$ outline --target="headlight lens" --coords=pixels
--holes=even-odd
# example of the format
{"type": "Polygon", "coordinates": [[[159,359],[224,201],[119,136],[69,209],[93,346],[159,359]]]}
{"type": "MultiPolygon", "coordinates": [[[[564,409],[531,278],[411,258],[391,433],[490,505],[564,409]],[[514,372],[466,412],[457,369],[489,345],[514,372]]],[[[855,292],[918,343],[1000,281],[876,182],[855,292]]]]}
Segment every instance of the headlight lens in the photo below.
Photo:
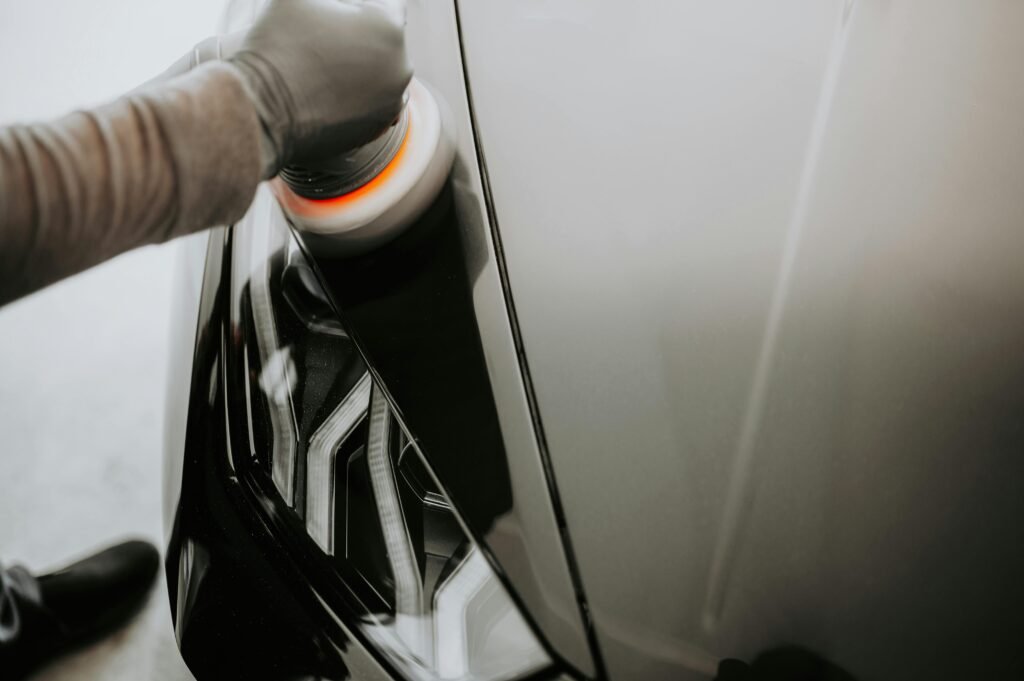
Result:
{"type": "MultiPolygon", "coordinates": [[[[231,311],[234,375],[243,377],[250,451],[246,472],[273,497],[292,527],[302,529],[314,552],[346,586],[357,602],[353,618],[366,639],[409,679],[457,679],[483,681],[518,678],[548,666],[551,662],[480,548],[463,528],[448,498],[384,390],[373,377],[333,309],[310,264],[292,236],[278,206],[262,191],[241,228],[233,230],[231,311]]],[[[415,339],[410,339],[409,352],[416,352],[415,339]]]]}

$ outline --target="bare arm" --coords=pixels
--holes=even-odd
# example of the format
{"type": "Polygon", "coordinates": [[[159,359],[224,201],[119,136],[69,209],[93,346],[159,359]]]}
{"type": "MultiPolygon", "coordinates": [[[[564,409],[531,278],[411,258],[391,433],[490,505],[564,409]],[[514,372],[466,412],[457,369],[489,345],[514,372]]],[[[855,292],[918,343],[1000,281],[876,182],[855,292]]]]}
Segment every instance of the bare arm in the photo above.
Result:
{"type": "Polygon", "coordinates": [[[0,129],[0,305],[136,247],[161,242],[211,225],[230,223],[243,215],[261,178],[261,124],[237,67],[226,63],[212,63],[92,111],[74,113],[53,122],[0,129]]]}

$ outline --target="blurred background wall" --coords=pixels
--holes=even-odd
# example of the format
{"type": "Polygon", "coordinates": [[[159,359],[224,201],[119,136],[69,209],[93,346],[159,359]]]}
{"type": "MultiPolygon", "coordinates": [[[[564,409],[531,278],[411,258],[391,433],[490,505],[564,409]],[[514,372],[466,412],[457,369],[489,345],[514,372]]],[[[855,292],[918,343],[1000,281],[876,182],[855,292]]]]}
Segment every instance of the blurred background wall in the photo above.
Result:
{"type": "MultiPolygon", "coordinates": [[[[21,562],[42,571],[127,534],[162,543],[160,507],[163,412],[168,344],[168,315],[177,243],[135,251],[0,310],[0,562],[21,562]]],[[[0,3],[0,124],[52,118],[76,108],[102,103],[156,75],[199,40],[214,32],[223,3],[218,0],[38,0],[0,3]]],[[[146,611],[127,631],[45,670],[39,678],[46,681],[81,679],[189,679],[175,651],[162,575],[146,611]]]]}

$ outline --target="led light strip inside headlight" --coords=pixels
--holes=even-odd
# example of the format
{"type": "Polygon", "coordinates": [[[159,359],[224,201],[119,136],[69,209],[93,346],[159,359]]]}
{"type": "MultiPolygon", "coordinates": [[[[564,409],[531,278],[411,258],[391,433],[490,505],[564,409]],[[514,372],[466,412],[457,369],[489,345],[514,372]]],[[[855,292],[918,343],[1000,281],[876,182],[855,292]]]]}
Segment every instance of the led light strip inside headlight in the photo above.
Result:
{"type": "Polygon", "coordinates": [[[297,542],[306,542],[327,569],[316,574],[336,574],[358,607],[345,600],[346,619],[408,680],[495,681],[520,678],[552,665],[549,658],[477,544],[464,529],[416,443],[375,381],[333,310],[312,268],[292,237],[276,204],[263,194],[241,227],[233,230],[231,316],[233,346],[230,362],[244,387],[252,456],[243,472],[272,498],[297,542]]]}
{"type": "Polygon", "coordinates": [[[365,374],[313,435],[307,454],[306,517],[306,530],[326,554],[334,555],[335,477],[336,455],[341,444],[347,440],[364,417],[368,408],[372,383],[369,374],[365,374]]]}

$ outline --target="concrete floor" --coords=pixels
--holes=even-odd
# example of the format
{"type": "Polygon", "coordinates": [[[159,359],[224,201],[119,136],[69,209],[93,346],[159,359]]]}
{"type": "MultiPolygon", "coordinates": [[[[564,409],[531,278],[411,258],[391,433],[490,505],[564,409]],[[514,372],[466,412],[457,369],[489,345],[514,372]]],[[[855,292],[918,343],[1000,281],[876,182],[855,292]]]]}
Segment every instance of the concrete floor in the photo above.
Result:
{"type": "MultiPolygon", "coordinates": [[[[160,488],[163,411],[168,341],[168,312],[176,244],[129,253],[102,266],[0,310],[0,558],[43,570],[104,543],[126,536],[140,536],[162,545],[160,488]]],[[[162,70],[214,27],[222,4],[205,0],[142,3],[135,0],[41,0],[30,3],[0,2],[0,124],[51,117],[112,98],[162,70]]],[[[121,680],[183,681],[191,677],[177,656],[162,576],[145,611],[128,628],[100,644],[55,663],[35,677],[37,681],[121,680]]]]}

